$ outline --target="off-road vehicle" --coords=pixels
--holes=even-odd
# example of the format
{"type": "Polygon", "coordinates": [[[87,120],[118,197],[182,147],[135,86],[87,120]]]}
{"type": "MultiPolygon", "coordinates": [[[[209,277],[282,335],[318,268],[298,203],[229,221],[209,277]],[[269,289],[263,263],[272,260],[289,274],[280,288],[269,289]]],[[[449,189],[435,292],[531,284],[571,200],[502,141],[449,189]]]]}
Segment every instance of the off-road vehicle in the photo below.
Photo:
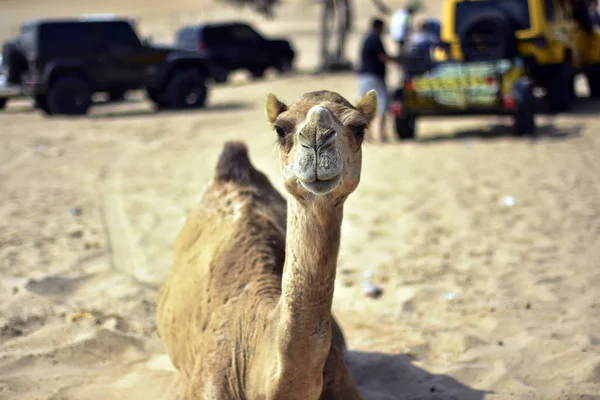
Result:
{"type": "Polygon", "coordinates": [[[436,115],[502,114],[513,116],[515,134],[534,133],[533,88],[538,87],[545,89],[548,108],[555,113],[570,109],[575,100],[574,79],[577,72],[587,75],[591,96],[600,96],[600,34],[593,29],[585,0],[444,0],[440,42],[427,47],[420,46],[414,53],[409,52],[402,57],[405,73],[401,86],[393,95],[392,110],[396,116],[396,130],[400,138],[414,138],[416,119],[421,116],[436,115]]]}
{"type": "Polygon", "coordinates": [[[220,22],[181,27],[176,33],[176,46],[183,49],[199,51],[210,60],[211,74],[217,83],[226,82],[229,74],[237,70],[247,70],[255,78],[261,78],[268,68],[273,68],[282,73],[288,72],[292,69],[295,56],[295,52],[290,42],[282,38],[267,38],[258,32],[248,24],[240,22],[220,22]]]}
{"type": "Polygon", "coordinates": [[[402,87],[398,89],[394,95],[395,99],[392,103],[392,111],[395,115],[396,133],[400,139],[413,139],[416,133],[416,121],[418,117],[445,115],[506,115],[512,117],[514,133],[520,135],[535,132],[535,120],[533,86],[526,73],[522,62],[518,59],[512,60],[504,59],[497,61],[461,63],[448,61],[427,66],[426,71],[409,69],[402,87]]]}
{"type": "Polygon", "coordinates": [[[204,57],[197,52],[173,48],[152,46],[138,37],[131,20],[126,18],[95,18],[47,19],[31,21],[22,24],[18,38],[5,43],[3,55],[7,85],[22,88],[22,92],[34,99],[36,106],[48,114],[62,114],[71,115],[86,114],[92,102],[92,93],[107,92],[118,99],[128,90],[145,89],[150,99],[160,108],[191,108],[204,106],[207,95],[206,81],[209,75],[208,64],[204,57]]]}
{"type": "Polygon", "coordinates": [[[492,61],[519,57],[523,59],[527,73],[534,85],[546,89],[546,99],[551,111],[565,111],[571,108],[575,99],[574,78],[577,73],[584,73],[588,80],[592,97],[600,96],[600,33],[594,30],[588,10],[589,6],[586,0],[445,0],[443,9],[442,32],[442,41],[448,45],[450,58],[466,62],[477,61],[492,61]]]}

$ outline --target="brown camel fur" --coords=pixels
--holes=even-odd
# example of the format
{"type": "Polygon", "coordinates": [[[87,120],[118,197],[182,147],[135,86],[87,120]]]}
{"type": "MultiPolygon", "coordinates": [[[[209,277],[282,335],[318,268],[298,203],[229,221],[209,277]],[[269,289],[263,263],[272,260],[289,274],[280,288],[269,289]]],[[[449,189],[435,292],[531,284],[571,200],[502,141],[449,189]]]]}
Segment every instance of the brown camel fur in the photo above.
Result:
{"type": "Polygon", "coordinates": [[[359,184],[361,169],[361,147],[366,129],[377,112],[376,92],[370,91],[355,107],[335,92],[321,91],[304,94],[289,107],[270,94],[267,99],[266,115],[277,136],[285,188],[291,194],[287,202],[273,187],[266,176],[254,168],[249,160],[245,144],[237,142],[225,143],[212,181],[189,216],[176,241],[173,268],[159,294],[157,320],[159,334],[175,367],[181,372],[186,382],[184,400],[330,400],[357,400],[361,397],[343,359],[345,347],[343,335],[331,313],[344,202],[359,184]]]}

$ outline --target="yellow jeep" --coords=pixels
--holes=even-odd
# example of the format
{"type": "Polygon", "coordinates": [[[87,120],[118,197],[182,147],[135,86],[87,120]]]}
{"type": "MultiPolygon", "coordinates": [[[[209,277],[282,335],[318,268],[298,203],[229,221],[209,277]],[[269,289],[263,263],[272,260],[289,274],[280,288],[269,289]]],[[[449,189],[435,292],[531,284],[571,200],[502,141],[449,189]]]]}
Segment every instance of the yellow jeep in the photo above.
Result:
{"type": "Polygon", "coordinates": [[[600,33],[594,29],[588,11],[587,0],[444,0],[442,19],[441,40],[445,45],[449,58],[463,62],[482,62],[519,57],[524,61],[526,73],[535,86],[546,89],[546,100],[550,110],[557,112],[569,110],[575,101],[574,79],[576,74],[583,73],[587,78],[591,97],[600,97],[600,33]]]}

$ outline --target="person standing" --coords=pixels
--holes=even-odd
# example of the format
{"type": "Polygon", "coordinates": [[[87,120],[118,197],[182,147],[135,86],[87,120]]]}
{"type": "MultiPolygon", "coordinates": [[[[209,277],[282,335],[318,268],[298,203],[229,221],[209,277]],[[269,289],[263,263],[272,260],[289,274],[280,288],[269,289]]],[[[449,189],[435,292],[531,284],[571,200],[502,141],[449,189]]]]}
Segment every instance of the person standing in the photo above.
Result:
{"type": "MultiPolygon", "coordinates": [[[[345,56],[347,37],[352,28],[353,22],[353,7],[352,0],[320,0],[321,4],[321,39],[320,43],[321,49],[321,71],[351,69],[352,66],[350,62],[345,56]],[[330,36],[335,33],[336,37],[335,51],[330,52],[330,36]],[[335,26],[335,32],[331,29],[335,26]]],[[[381,0],[371,0],[371,3],[376,6],[379,12],[385,14],[389,13],[389,10],[381,0]]]]}
{"type": "Polygon", "coordinates": [[[396,60],[388,56],[381,40],[381,35],[384,29],[384,24],[381,19],[375,18],[371,24],[371,29],[362,43],[360,58],[361,62],[358,77],[358,85],[361,98],[370,90],[375,90],[377,94],[378,104],[378,114],[375,119],[374,134],[376,140],[383,142],[387,141],[386,128],[386,115],[388,111],[388,94],[385,80],[386,76],[386,62],[395,62],[396,60]]]}
{"type": "Polygon", "coordinates": [[[418,4],[414,2],[405,7],[398,10],[393,14],[390,23],[390,36],[398,44],[398,54],[401,54],[409,34],[413,16],[418,8],[418,4]]]}

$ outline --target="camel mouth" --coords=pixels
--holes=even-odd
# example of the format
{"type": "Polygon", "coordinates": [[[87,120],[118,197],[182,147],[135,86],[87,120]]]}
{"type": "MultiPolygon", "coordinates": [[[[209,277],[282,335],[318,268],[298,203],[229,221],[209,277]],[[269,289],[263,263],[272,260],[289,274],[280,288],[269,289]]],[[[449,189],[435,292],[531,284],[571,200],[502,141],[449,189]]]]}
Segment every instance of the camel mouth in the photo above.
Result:
{"type": "Polygon", "coordinates": [[[313,193],[318,195],[322,195],[326,194],[330,192],[337,186],[341,179],[341,174],[331,179],[325,180],[320,180],[318,179],[312,182],[301,182],[302,186],[309,191],[313,193]]]}

